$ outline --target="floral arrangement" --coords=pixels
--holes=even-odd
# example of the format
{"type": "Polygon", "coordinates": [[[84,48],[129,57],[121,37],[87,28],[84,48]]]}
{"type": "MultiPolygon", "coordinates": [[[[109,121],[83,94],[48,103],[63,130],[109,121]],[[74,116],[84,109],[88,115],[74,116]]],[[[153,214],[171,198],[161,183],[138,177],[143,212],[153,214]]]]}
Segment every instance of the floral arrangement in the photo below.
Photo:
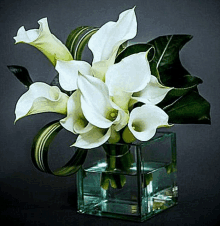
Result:
{"type": "Polygon", "coordinates": [[[153,137],[158,127],[169,127],[177,123],[210,123],[210,105],[199,93],[197,87],[203,81],[199,78],[191,75],[182,65],[179,58],[179,51],[192,37],[188,35],[173,35],[161,36],[146,43],[128,44],[128,40],[133,39],[137,33],[137,23],[134,7],[121,13],[117,22],[108,22],[100,28],[86,27],[80,27],[71,32],[65,45],[52,34],[48,26],[47,17],[39,20],[40,28],[26,31],[23,26],[18,30],[15,43],[26,43],[39,49],[50,61],[58,73],[50,85],[42,82],[33,82],[26,68],[19,66],[7,66],[28,89],[18,100],[15,111],[16,121],[26,116],[44,112],[56,112],[64,115],[63,119],[47,124],[36,136],[32,147],[34,164],[42,171],[51,172],[47,166],[45,157],[50,143],[56,134],[63,128],[79,136],[72,145],[78,149],[73,158],[62,170],[53,173],[61,176],[76,172],[85,159],[87,150],[100,146],[106,143],[114,144],[119,142],[124,143],[130,143],[136,140],[147,141],[153,137]],[[86,43],[93,54],[92,65],[80,59],[86,43]]]}

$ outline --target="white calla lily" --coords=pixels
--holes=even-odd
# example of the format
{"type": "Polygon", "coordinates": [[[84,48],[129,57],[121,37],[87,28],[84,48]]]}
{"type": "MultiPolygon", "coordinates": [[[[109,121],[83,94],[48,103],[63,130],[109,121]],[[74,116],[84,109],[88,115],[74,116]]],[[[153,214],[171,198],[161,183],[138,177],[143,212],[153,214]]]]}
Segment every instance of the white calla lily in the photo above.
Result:
{"type": "Polygon", "coordinates": [[[76,90],[69,98],[67,105],[67,117],[61,120],[60,121],[61,125],[67,130],[75,134],[79,134],[86,133],[92,129],[93,127],[86,119],[83,114],[81,107],[81,103],[80,101],[81,95],[79,90],[76,90]]]}
{"type": "Polygon", "coordinates": [[[60,91],[58,87],[54,86],[50,86],[44,83],[40,82],[37,82],[32,84],[29,88],[29,90],[20,97],[16,105],[15,113],[16,115],[16,121],[23,117],[34,114],[45,112],[54,112],[64,114],[68,113],[67,112],[67,102],[69,97],[65,94],[60,91]]]}
{"type": "Polygon", "coordinates": [[[64,90],[71,91],[77,89],[77,81],[79,74],[83,74],[87,75],[91,74],[91,68],[90,64],[84,61],[79,61],[75,60],[69,61],[64,61],[58,60],[55,69],[58,71],[59,75],[59,81],[61,86],[64,90]]]}
{"type": "Polygon", "coordinates": [[[147,52],[140,52],[142,53],[133,54],[125,58],[120,62],[109,67],[109,68],[106,74],[106,83],[109,89],[110,95],[115,103],[123,109],[126,110],[128,109],[128,104],[131,97],[134,92],[137,92],[142,90],[146,87],[150,80],[151,76],[150,66],[146,57],[147,52]]]}
{"type": "Polygon", "coordinates": [[[152,104],[146,104],[139,107],[137,107],[131,111],[128,127],[131,132],[138,140],[143,141],[147,141],[152,138],[155,134],[158,127],[169,127],[168,120],[168,115],[160,108],[152,104]]]}
{"type": "Polygon", "coordinates": [[[165,97],[169,91],[173,89],[174,88],[167,87],[160,84],[158,80],[155,76],[151,75],[150,81],[144,89],[138,92],[134,93],[133,92],[132,99],[137,101],[139,102],[156,104],[160,103],[165,97]]]}
{"type": "Polygon", "coordinates": [[[108,128],[112,126],[114,124],[120,124],[120,128],[122,126],[121,123],[127,115],[126,113],[122,114],[123,110],[119,109],[118,107],[114,108],[111,102],[108,89],[105,83],[100,80],[96,78],[91,76],[81,75],[78,79],[78,87],[82,95],[81,98],[82,111],[88,121],[95,126],[99,127],[100,128],[108,128]]]}
{"type": "Polygon", "coordinates": [[[134,8],[125,11],[120,14],[117,22],[110,21],[105,24],[93,35],[89,41],[88,45],[94,56],[92,64],[92,68],[95,76],[104,81],[105,80],[104,76],[106,71],[107,71],[108,67],[114,63],[117,51],[120,45],[126,41],[135,37],[137,32],[137,22],[134,10],[134,8]]]}
{"type": "Polygon", "coordinates": [[[24,27],[25,26],[20,27],[17,33],[17,37],[14,37],[15,41],[16,41],[15,44],[20,43],[26,43],[31,45],[35,47],[41,51],[52,63],[55,67],[57,59],[68,61],[73,59],[71,54],[65,45],[50,32],[48,25],[47,18],[44,18],[38,21],[38,22],[40,26],[39,29],[33,29],[26,31],[24,27]]]}
{"type": "Polygon", "coordinates": [[[111,132],[111,128],[107,129],[103,129],[95,127],[89,131],[89,132],[81,134],[78,136],[76,141],[72,146],[89,149],[101,146],[103,144],[110,138],[111,132]]]}

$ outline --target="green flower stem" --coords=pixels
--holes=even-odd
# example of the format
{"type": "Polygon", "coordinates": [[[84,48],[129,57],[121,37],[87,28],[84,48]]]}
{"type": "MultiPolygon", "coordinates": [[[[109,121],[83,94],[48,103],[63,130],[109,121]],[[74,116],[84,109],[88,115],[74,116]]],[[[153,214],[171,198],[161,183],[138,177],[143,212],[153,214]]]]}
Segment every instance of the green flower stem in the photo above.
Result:
{"type": "Polygon", "coordinates": [[[109,188],[109,184],[110,182],[111,187],[120,189],[121,188],[125,185],[126,181],[126,179],[125,174],[129,173],[130,168],[133,162],[133,158],[131,153],[129,151],[130,145],[124,144],[126,145],[120,145],[108,144],[103,146],[106,152],[106,161],[107,163],[106,172],[103,172],[101,178],[101,187],[106,190],[109,188]]]}
{"type": "Polygon", "coordinates": [[[107,167],[107,171],[114,171],[116,168],[116,159],[115,154],[116,156],[116,152],[113,148],[113,150],[111,150],[110,155],[108,153],[106,156],[107,167]]]}

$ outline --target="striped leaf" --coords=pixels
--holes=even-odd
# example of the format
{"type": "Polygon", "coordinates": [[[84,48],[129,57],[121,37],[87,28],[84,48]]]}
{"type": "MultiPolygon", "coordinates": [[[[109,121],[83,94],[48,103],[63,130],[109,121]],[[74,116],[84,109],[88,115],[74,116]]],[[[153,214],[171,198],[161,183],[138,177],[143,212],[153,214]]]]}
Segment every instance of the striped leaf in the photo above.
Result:
{"type": "Polygon", "coordinates": [[[67,39],[66,44],[67,48],[68,48],[72,55],[74,60],[81,60],[82,54],[83,51],[86,45],[93,34],[96,33],[99,28],[92,27],[86,26],[81,26],[72,31],[69,35],[67,39]]]}
{"type": "Polygon", "coordinates": [[[84,162],[87,154],[87,150],[82,149],[78,149],[70,160],[70,161],[66,163],[63,167],[59,168],[54,171],[51,170],[48,163],[48,157],[49,147],[51,143],[56,136],[63,127],[61,125],[58,120],[57,120],[48,124],[41,129],[35,137],[33,142],[32,149],[32,159],[33,163],[37,169],[43,172],[55,175],[56,176],[69,176],[77,172],[80,168],[84,162]]]}

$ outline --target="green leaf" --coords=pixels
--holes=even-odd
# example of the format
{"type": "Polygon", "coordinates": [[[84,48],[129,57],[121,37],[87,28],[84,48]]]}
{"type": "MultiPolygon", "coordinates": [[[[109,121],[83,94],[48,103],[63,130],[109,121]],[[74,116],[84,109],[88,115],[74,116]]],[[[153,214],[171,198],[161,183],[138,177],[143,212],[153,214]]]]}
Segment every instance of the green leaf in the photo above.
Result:
{"type": "Polygon", "coordinates": [[[211,123],[210,116],[210,104],[201,96],[199,94],[197,90],[193,90],[182,96],[171,104],[163,108],[163,109],[169,116],[169,123],[180,124],[192,124],[190,123],[197,124],[209,124],[211,123]]]}
{"type": "Polygon", "coordinates": [[[9,70],[13,73],[22,84],[27,88],[33,83],[32,79],[31,79],[27,69],[25,67],[14,65],[11,65],[7,66],[9,70]]]}
{"type": "Polygon", "coordinates": [[[73,57],[73,59],[77,60],[81,60],[83,49],[84,51],[84,48],[93,34],[96,33],[99,28],[92,27],[86,26],[81,26],[72,31],[69,35],[67,39],[66,44],[67,47],[71,53],[73,57]]]}
{"type": "Polygon", "coordinates": [[[155,47],[155,54],[154,58],[150,63],[152,73],[158,78],[160,82],[166,86],[173,87],[175,88],[170,91],[162,102],[158,106],[162,108],[166,111],[169,116],[169,121],[172,123],[189,123],[210,124],[210,105],[204,98],[200,96],[198,92],[197,87],[202,81],[201,79],[190,75],[188,71],[181,64],[179,56],[179,52],[182,48],[193,36],[187,35],[169,35],[159,37],[149,42],[149,43],[155,47]]]}
{"type": "Polygon", "coordinates": [[[165,108],[165,107],[173,104],[174,102],[178,101],[179,98],[185,95],[189,92],[193,90],[199,91],[198,90],[196,84],[194,87],[186,88],[185,89],[175,88],[168,92],[164,99],[157,105],[161,108],[165,108]]]}
{"type": "Polygon", "coordinates": [[[155,49],[155,54],[153,59],[150,63],[152,74],[160,78],[158,78],[162,84],[169,87],[182,88],[190,88],[194,87],[199,84],[203,82],[201,79],[190,75],[188,71],[181,64],[179,56],[179,52],[182,48],[193,36],[187,35],[168,35],[166,36],[161,36],[149,42],[155,49]]]}
{"type": "MultiPolygon", "coordinates": [[[[141,43],[142,44],[137,44],[131,45],[126,48],[122,51],[120,53],[116,58],[115,63],[118,63],[119,62],[124,58],[130,55],[141,52],[145,52],[152,48],[152,50],[154,50],[154,48],[151,44],[147,44],[141,43]]],[[[154,55],[154,51],[151,51],[150,51],[148,55],[149,58],[152,59],[154,55]]]]}
{"type": "Polygon", "coordinates": [[[58,120],[57,120],[48,124],[41,129],[35,137],[33,142],[32,149],[32,159],[33,163],[37,169],[43,172],[55,175],[56,176],[69,176],[77,172],[81,167],[85,160],[87,154],[87,150],[82,149],[78,149],[68,163],[63,166],[64,167],[59,168],[54,171],[51,171],[51,170],[48,163],[48,155],[49,147],[51,143],[55,137],[63,127],[61,125],[58,120]]]}

